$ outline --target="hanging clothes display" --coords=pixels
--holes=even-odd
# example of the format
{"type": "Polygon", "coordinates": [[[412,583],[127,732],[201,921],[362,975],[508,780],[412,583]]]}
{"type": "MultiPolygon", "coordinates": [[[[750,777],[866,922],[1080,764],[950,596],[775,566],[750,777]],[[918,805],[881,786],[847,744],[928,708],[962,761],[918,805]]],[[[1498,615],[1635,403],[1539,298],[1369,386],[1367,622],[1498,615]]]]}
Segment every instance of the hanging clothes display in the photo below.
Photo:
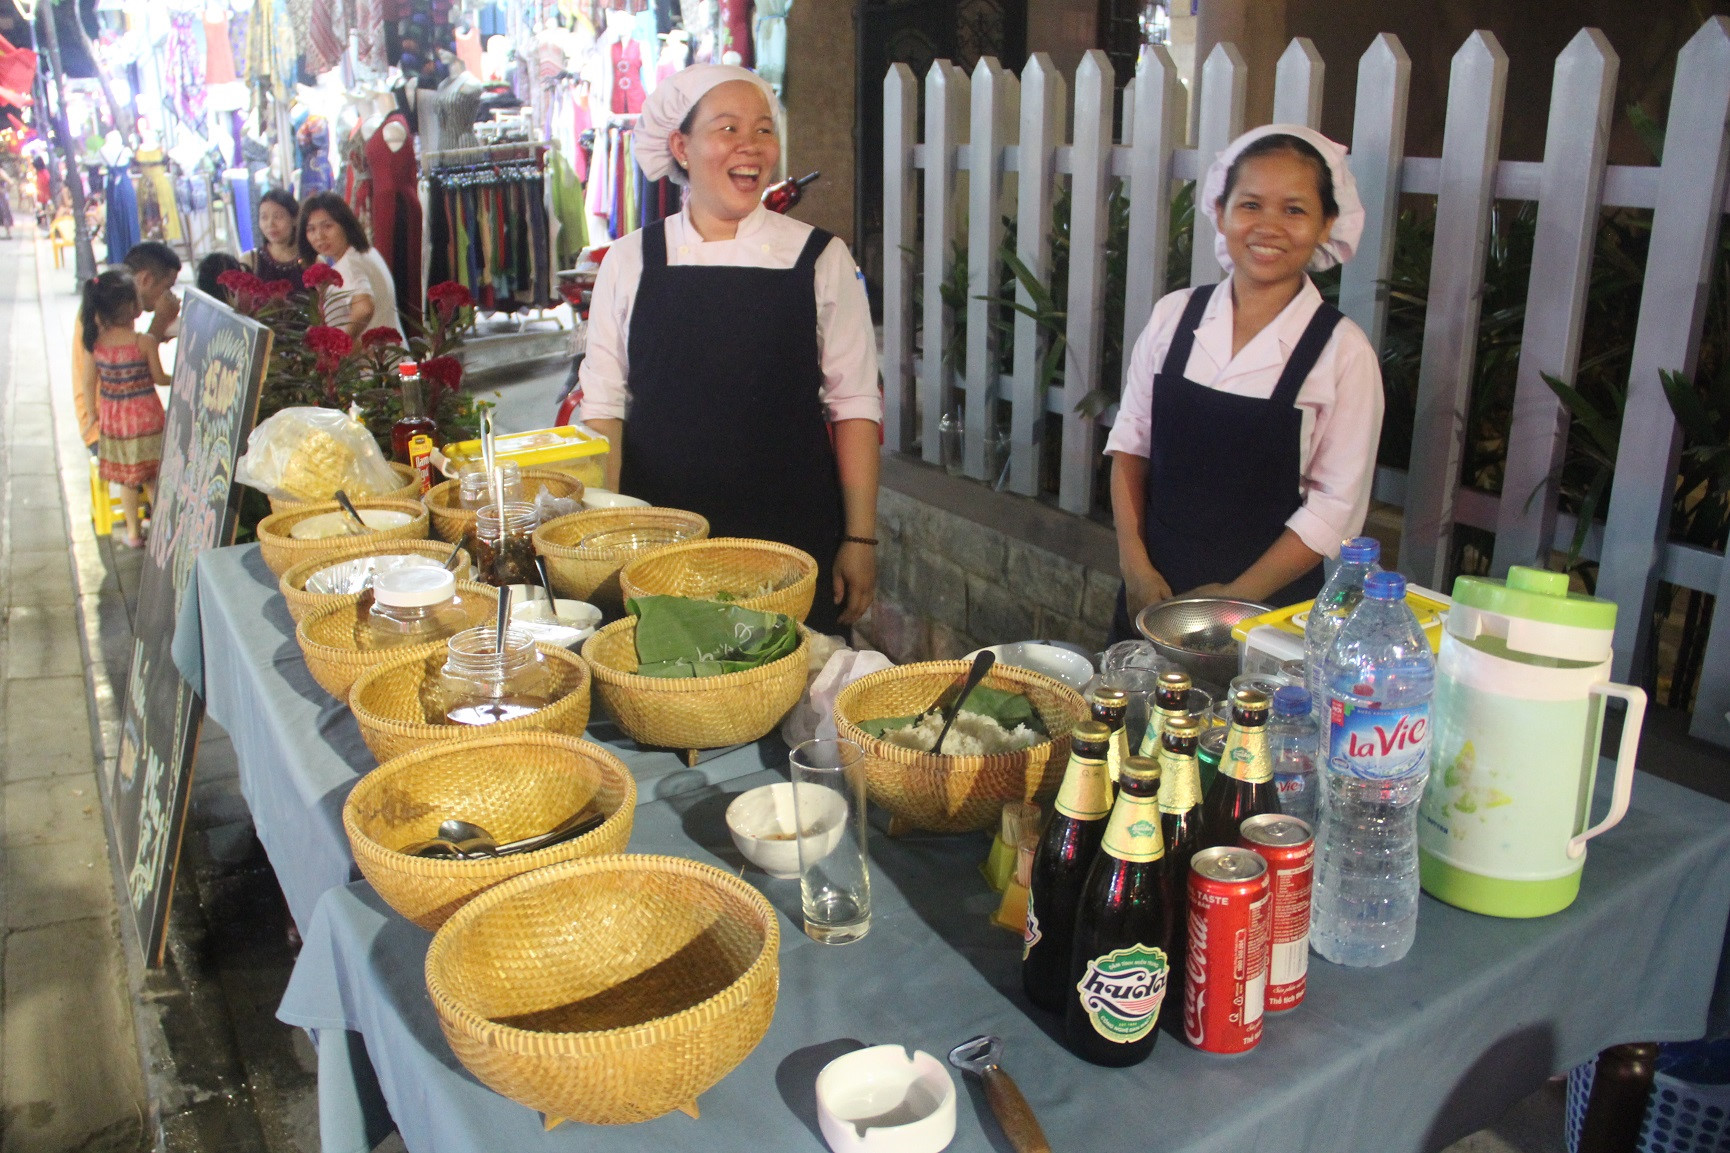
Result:
{"type": "Polygon", "coordinates": [[[199,42],[199,18],[190,12],[170,12],[170,28],[164,47],[164,79],[175,111],[189,127],[202,128],[206,115],[205,53],[199,42]]]}
{"type": "Polygon", "coordinates": [[[481,149],[479,162],[431,168],[427,182],[431,259],[428,282],[454,280],[467,287],[483,310],[508,311],[552,306],[552,263],[545,173],[540,159],[487,160],[481,149]]]}
{"type": "Polygon", "coordinates": [[[110,263],[118,262],[142,239],[140,226],[138,205],[128,165],[121,164],[108,167],[105,185],[106,215],[105,238],[110,263]]]}
{"type": "Polygon", "coordinates": [[[181,224],[165,156],[160,148],[139,149],[134,158],[140,169],[140,179],[138,187],[138,204],[141,231],[146,238],[163,240],[172,244],[183,240],[181,224]]]}
{"type": "Polygon", "coordinates": [[[343,142],[341,152],[342,171],[341,194],[359,219],[366,221],[371,215],[371,187],[366,158],[366,138],[362,122],[355,125],[343,142]]]}
{"type": "Polygon", "coordinates": [[[609,49],[612,67],[611,110],[616,114],[636,114],[641,111],[645,97],[642,79],[642,56],[640,43],[633,39],[613,41],[609,49]]]}
{"type": "Polygon", "coordinates": [[[309,33],[309,49],[305,57],[307,71],[316,76],[335,68],[340,64],[347,37],[343,3],[339,0],[313,0],[309,33]]]}
{"type": "Polygon", "coordinates": [[[399,113],[392,113],[366,141],[364,147],[371,188],[370,218],[373,244],[390,268],[395,287],[399,313],[419,317],[421,294],[422,211],[417,192],[418,166],[412,137],[405,137],[400,147],[392,149],[385,130],[392,125],[408,133],[407,120],[399,113]]]}
{"type": "Polygon", "coordinates": [[[484,79],[482,65],[482,49],[478,29],[472,25],[454,31],[453,37],[455,54],[470,74],[484,79]]]}
{"type": "Polygon", "coordinates": [[[719,0],[719,20],[721,28],[720,59],[715,62],[737,64],[746,68],[752,68],[754,63],[754,49],[752,39],[752,0],[719,0]],[[738,53],[738,59],[733,59],[731,53],[738,53]]]}
{"type": "Polygon", "coordinates": [[[323,116],[312,114],[303,121],[296,134],[301,157],[299,197],[303,199],[311,195],[330,190],[334,182],[334,177],[328,158],[329,133],[328,123],[323,116]]]}

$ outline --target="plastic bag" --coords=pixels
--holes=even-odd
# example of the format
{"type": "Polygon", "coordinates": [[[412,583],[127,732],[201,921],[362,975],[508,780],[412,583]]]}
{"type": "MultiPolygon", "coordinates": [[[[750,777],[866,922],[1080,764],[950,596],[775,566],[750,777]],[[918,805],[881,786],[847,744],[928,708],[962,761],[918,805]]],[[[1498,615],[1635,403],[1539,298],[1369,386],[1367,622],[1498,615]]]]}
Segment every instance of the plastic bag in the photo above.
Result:
{"type": "Polygon", "coordinates": [[[843,647],[834,652],[811,682],[805,695],[783,722],[780,732],[784,741],[791,747],[812,739],[834,739],[838,734],[833,714],[834,700],[843,688],[864,676],[894,665],[885,655],[874,650],[858,651],[843,647]]]}
{"type": "Polygon", "coordinates": [[[299,501],[326,501],[340,488],[352,498],[380,495],[404,486],[365,427],[340,411],[313,407],[290,407],[276,413],[257,426],[248,438],[247,450],[237,464],[235,479],[276,498],[299,501]]]}

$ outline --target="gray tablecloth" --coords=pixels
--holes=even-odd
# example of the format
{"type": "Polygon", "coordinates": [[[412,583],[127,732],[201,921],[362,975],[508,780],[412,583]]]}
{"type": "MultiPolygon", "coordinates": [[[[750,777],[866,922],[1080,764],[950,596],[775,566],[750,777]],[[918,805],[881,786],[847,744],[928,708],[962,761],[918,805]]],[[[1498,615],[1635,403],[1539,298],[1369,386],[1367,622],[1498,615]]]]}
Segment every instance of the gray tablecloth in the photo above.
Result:
{"type": "MultiPolygon", "coordinates": [[[[198,598],[181,612],[174,645],[175,663],[190,683],[204,685],[207,713],[229,733],[237,754],[241,789],[297,926],[307,926],[321,894],[357,878],[341,818],[343,803],[358,777],[376,765],[349,710],[318,686],[307,670],[294,637],[294,623],[256,544],[208,551],[198,557],[195,584],[198,598]]],[[[758,771],[780,753],[778,745],[741,747],[710,757],[692,770],[677,753],[640,750],[602,715],[596,716],[587,736],[625,758],[638,784],[640,803],[758,771]]]]}
{"type": "MultiPolygon", "coordinates": [[[[859,1044],[902,1043],[937,1055],[976,1033],[995,1032],[1007,1041],[1006,1061],[1060,1151],[1135,1146],[1177,1153],[1315,1150],[1385,1153],[1436,1148],[1488,1123],[1541,1082],[1616,1042],[1695,1038],[1704,1028],[1730,905],[1730,807],[1642,773],[1624,823],[1593,844],[1580,899],[1570,910],[1538,921],[1506,921],[1470,915],[1424,898],[1416,946],[1402,963],[1380,970],[1344,970],[1312,957],[1308,998],[1297,1010],[1270,1020],[1262,1046],[1237,1059],[1202,1055],[1165,1036],[1141,1067],[1113,1071],[1087,1066],[1061,1049],[1053,1019],[1028,1007],[1019,991],[1019,940],[986,923],[996,901],[975,868],[987,848],[984,836],[872,841],[875,920],[866,940],[841,948],[817,946],[798,930],[797,885],[746,872],[783,914],[780,1000],[770,1033],[740,1068],[700,1098],[701,1120],[675,1114],[639,1125],[613,1129],[568,1124],[544,1133],[536,1114],[484,1088],[457,1064],[441,1034],[422,982],[428,935],[392,913],[364,882],[332,889],[319,902],[279,1018],[322,1033],[330,1059],[320,1076],[327,1153],[367,1148],[357,1128],[336,1132],[340,1119],[359,1115],[349,1047],[331,1044],[345,1029],[358,1033],[411,1153],[476,1153],[483,1150],[821,1150],[812,1094],[815,1074],[827,1060],[859,1044]]],[[[673,853],[740,867],[722,820],[730,795],[779,777],[767,772],[641,807],[630,849],[673,853]]],[[[974,1084],[963,1085],[954,1150],[1008,1149],[974,1084]]]]}

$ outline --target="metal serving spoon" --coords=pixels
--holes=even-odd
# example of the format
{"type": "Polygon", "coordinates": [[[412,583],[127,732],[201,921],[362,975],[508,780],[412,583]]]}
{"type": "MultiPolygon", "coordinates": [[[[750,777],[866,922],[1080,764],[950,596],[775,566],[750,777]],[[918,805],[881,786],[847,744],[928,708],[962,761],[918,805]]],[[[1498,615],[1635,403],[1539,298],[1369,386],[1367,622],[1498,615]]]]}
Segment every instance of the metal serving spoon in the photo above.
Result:
{"type": "Polygon", "coordinates": [[[995,654],[989,649],[983,649],[976,655],[966,680],[959,695],[947,713],[943,727],[932,749],[933,754],[940,754],[943,742],[958,716],[967,699],[988,674],[995,663],[995,654]]]}
{"type": "Polygon", "coordinates": [[[344,525],[349,535],[358,535],[372,532],[371,526],[367,525],[357,509],[344,490],[338,489],[334,494],[334,499],[359,527],[358,532],[354,526],[344,525]]]}
{"type": "Polygon", "coordinates": [[[1017,1153],[1051,1153],[1051,1147],[1034,1113],[1013,1079],[999,1064],[1004,1044],[998,1036],[982,1035],[956,1046],[949,1055],[950,1064],[981,1078],[986,1097],[996,1119],[1017,1153]]]}

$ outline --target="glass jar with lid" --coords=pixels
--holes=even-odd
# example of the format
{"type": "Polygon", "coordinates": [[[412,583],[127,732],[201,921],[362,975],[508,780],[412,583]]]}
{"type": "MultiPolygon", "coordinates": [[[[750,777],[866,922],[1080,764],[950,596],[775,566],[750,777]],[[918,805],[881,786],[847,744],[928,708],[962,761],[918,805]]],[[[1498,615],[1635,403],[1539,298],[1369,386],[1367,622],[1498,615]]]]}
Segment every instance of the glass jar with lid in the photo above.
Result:
{"type": "MultiPolygon", "coordinates": [[[[464,509],[476,511],[495,503],[495,496],[485,469],[479,464],[471,464],[464,467],[459,474],[459,502],[464,509]]],[[[503,473],[504,498],[507,504],[524,502],[523,483],[520,465],[514,461],[500,461],[497,466],[503,473]]]]}
{"type": "Polygon", "coordinates": [[[475,528],[475,562],[481,580],[496,587],[514,584],[539,584],[532,535],[540,523],[536,506],[526,503],[506,503],[502,522],[497,505],[490,505],[478,510],[475,528]]]}
{"type": "Polygon", "coordinates": [[[425,707],[432,723],[484,726],[521,717],[549,705],[556,686],[552,675],[529,633],[508,628],[502,651],[497,647],[496,625],[489,624],[465,630],[448,639],[446,662],[436,678],[428,682],[425,707]]]}
{"type": "Polygon", "coordinates": [[[446,639],[468,627],[468,616],[457,593],[455,576],[440,565],[412,565],[385,571],[373,578],[373,603],[368,611],[367,631],[371,647],[378,648],[420,644],[446,639]]]}

